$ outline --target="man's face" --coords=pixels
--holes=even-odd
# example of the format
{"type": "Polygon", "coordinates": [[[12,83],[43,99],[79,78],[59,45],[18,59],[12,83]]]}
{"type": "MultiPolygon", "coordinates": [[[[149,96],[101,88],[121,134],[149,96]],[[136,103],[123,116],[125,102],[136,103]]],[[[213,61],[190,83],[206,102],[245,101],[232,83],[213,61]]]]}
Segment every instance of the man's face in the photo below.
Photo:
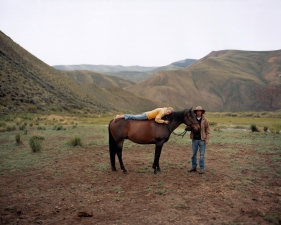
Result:
{"type": "Polygon", "coordinates": [[[203,116],[202,115],[202,111],[201,110],[197,110],[196,112],[196,116],[199,117],[203,116]]]}

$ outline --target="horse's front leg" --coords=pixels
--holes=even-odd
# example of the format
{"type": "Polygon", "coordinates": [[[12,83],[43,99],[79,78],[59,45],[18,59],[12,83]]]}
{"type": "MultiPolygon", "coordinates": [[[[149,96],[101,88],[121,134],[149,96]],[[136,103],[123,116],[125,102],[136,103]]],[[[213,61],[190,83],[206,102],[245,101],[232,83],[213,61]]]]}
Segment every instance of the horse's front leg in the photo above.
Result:
{"type": "Polygon", "coordinates": [[[159,165],[159,161],[161,153],[162,147],[163,147],[163,143],[156,143],[155,147],[155,151],[154,160],[152,167],[154,170],[154,174],[158,174],[156,173],[161,172],[160,166],[159,165]]]}
{"type": "Polygon", "coordinates": [[[120,142],[117,146],[117,156],[119,160],[120,166],[123,171],[123,173],[127,173],[127,171],[124,166],[122,158],[122,154],[123,142],[125,141],[120,142]]]}

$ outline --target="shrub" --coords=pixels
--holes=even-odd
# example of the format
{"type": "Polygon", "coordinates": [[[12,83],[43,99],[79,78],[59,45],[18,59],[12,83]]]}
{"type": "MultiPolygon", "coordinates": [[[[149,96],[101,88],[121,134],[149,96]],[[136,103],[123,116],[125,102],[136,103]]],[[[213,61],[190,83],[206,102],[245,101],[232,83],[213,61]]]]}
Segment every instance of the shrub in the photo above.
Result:
{"type": "Polygon", "coordinates": [[[0,127],[0,132],[6,132],[6,128],[4,127],[0,127]]]}
{"type": "Polygon", "coordinates": [[[6,123],[4,122],[0,122],[0,127],[6,127],[6,123]]]}
{"type": "Polygon", "coordinates": [[[10,126],[7,126],[6,129],[8,131],[15,131],[16,130],[16,126],[14,125],[10,126]]]}
{"type": "Polygon", "coordinates": [[[34,106],[28,106],[28,112],[32,113],[36,113],[37,112],[37,108],[34,106]]]}
{"type": "Polygon", "coordinates": [[[82,146],[82,143],[80,138],[78,137],[72,137],[69,141],[69,145],[72,146],[82,146]]]}
{"type": "Polygon", "coordinates": [[[22,125],[19,125],[19,130],[24,130],[25,129],[25,125],[24,124],[20,124],[22,125]]]}
{"type": "Polygon", "coordinates": [[[17,133],[15,137],[16,142],[18,145],[22,144],[22,138],[20,133],[17,133]]]}
{"type": "Polygon", "coordinates": [[[271,133],[274,133],[279,134],[281,129],[281,124],[274,124],[270,130],[271,130],[271,133]]]}
{"type": "Polygon", "coordinates": [[[212,126],[216,126],[217,124],[217,122],[209,122],[209,125],[212,126]]]}
{"type": "Polygon", "coordinates": [[[33,152],[40,152],[42,149],[41,140],[42,140],[40,136],[40,138],[37,136],[32,136],[29,141],[29,144],[33,152]]]}
{"type": "Polygon", "coordinates": [[[254,124],[252,124],[251,127],[252,132],[259,132],[259,131],[256,125],[254,124]]]}
{"type": "Polygon", "coordinates": [[[263,130],[265,131],[263,132],[267,132],[268,130],[268,126],[264,126],[263,130]]]}
{"type": "Polygon", "coordinates": [[[33,125],[33,123],[30,123],[29,126],[32,127],[33,125]]]}
{"type": "Polygon", "coordinates": [[[38,125],[37,130],[46,130],[46,127],[39,126],[38,125]]]}
{"type": "Polygon", "coordinates": [[[6,123],[4,122],[0,122],[0,132],[5,132],[6,130],[6,123]]]}
{"type": "Polygon", "coordinates": [[[64,128],[64,127],[60,125],[61,126],[54,126],[53,130],[66,130],[66,128],[64,128]]]}

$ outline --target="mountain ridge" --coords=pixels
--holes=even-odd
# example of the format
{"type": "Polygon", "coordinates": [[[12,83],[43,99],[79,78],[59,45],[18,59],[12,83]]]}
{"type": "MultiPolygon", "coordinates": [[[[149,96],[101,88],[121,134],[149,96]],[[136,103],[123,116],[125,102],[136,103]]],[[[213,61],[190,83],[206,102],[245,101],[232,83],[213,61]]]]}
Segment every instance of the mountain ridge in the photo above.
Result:
{"type": "Polygon", "coordinates": [[[178,61],[177,61],[165,66],[157,67],[130,66],[123,66],[119,65],[115,66],[107,65],[93,65],[89,64],[71,65],[56,65],[52,67],[56,69],[63,71],[71,71],[76,70],[74,71],[83,70],[92,71],[92,72],[115,76],[128,80],[135,82],[140,82],[145,80],[149,78],[155,74],[155,72],[162,70],[176,70],[181,69],[192,64],[193,63],[197,61],[198,60],[192,59],[186,59],[178,61]]]}
{"type": "Polygon", "coordinates": [[[125,88],[127,90],[135,94],[150,98],[153,96],[159,96],[154,100],[164,102],[165,104],[172,105],[176,107],[182,107],[182,105],[203,105],[207,110],[216,111],[240,111],[263,110],[276,110],[281,108],[281,50],[260,52],[256,51],[226,50],[212,52],[182,70],[166,71],[159,71],[152,77],[145,81],[125,88]]]}
{"type": "Polygon", "coordinates": [[[127,107],[128,112],[133,112],[138,110],[145,111],[158,106],[158,104],[130,93],[126,92],[120,88],[120,90],[109,91],[94,84],[85,85],[68,76],[68,75],[53,68],[31,54],[16,43],[9,37],[0,31],[0,112],[5,113],[25,112],[56,113],[62,113],[62,112],[87,115],[87,114],[98,115],[102,114],[106,115],[123,110],[124,106],[124,102],[131,102],[127,107]],[[121,96],[119,99],[115,96],[121,96]]]}

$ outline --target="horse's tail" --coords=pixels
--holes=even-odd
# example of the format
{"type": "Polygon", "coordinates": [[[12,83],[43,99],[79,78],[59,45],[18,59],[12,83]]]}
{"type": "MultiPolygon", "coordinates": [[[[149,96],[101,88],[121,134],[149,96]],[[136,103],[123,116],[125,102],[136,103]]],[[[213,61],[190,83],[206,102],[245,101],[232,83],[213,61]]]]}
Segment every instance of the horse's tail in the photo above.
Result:
{"type": "Polygon", "coordinates": [[[117,144],[111,133],[110,128],[111,122],[114,120],[111,120],[108,126],[109,140],[109,151],[110,157],[111,167],[113,171],[116,171],[115,162],[115,157],[117,153],[117,144]]]}

